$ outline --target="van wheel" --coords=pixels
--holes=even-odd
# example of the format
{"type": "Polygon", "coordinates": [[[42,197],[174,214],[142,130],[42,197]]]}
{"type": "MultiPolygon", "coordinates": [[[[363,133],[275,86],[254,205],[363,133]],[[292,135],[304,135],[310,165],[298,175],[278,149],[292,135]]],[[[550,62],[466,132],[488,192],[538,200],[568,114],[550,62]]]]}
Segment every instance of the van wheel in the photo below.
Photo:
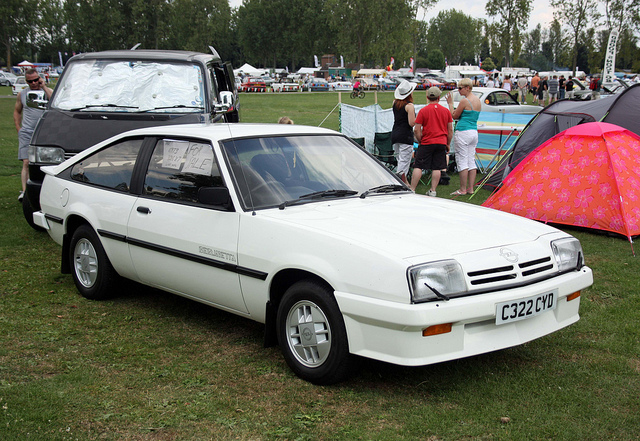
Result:
{"type": "Polygon", "coordinates": [[[78,290],[83,297],[94,300],[102,300],[113,296],[114,290],[118,277],[107,256],[95,231],[89,225],[82,225],[74,232],[70,243],[69,254],[69,262],[74,282],[78,290]]]}
{"type": "Polygon", "coordinates": [[[349,352],[348,342],[343,318],[332,292],[322,284],[311,280],[303,280],[292,285],[285,293],[278,307],[277,320],[277,328],[278,340],[285,359],[292,371],[301,378],[314,384],[325,385],[336,383],[346,379],[353,364],[353,357],[349,352]]]}

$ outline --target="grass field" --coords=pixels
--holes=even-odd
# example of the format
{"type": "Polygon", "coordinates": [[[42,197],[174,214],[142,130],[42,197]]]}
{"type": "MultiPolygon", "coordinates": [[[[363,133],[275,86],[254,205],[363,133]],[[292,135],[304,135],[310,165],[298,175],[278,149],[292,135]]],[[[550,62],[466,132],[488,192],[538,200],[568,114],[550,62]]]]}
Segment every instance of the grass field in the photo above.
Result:
{"type": "MultiPolygon", "coordinates": [[[[60,274],[60,249],[45,234],[32,231],[23,220],[17,197],[20,186],[17,137],[12,119],[13,99],[0,97],[0,259],[0,440],[45,440],[429,440],[640,440],[640,265],[627,240],[581,231],[569,231],[582,241],[588,265],[594,269],[595,284],[581,296],[581,321],[566,329],[519,347],[461,360],[411,369],[363,359],[361,371],[348,381],[333,387],[318,387],[298,379],[289,371],[277,348],[262,348],[262,325],[162,292],[131,285],[112,301],[89,301],[78,295],[70,276],[60,274]]],[[[242,121],[273,122],[285,114],[301,124],[319,125],[337,103],[336,93],[242,95],[242,121]]],[[[392,93],[378,94],[381,107],[390,107],[392,93]]],[[[338,128],[337,109],[322,126],[338,128]]],[[[439,196],[446,197],[458,181],[454,175],[451,186],[439,188],[439,196]]],[[[356,105],[373,104],[372,93],[356,105]]],[[[473,203],[481,203],[489,193],[480,193],[473,203]]]]}

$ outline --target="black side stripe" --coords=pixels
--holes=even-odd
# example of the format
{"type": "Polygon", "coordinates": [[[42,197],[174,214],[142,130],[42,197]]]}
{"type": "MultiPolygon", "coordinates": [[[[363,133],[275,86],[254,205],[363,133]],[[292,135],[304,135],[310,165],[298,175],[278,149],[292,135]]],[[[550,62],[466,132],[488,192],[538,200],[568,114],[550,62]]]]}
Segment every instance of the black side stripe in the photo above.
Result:
{"type": "Polygon", "coordinates": [[[221,269],[261,280],[266,280],[268,274],[264,272],[243,267],[233,264],[214,260],[182,251],[131,238],[124,235],[117,234],[103,230],[98,230],[98,234],[103,237],[126,243],[135,246],[170,255],[179,258],[221,269]]]}
{"type": "Polygon", "coordinates": [[[52,222],[60,224],[63,224],[63,219],[59,217],[54,216],[49,214],[45,214],[45,219],[46,219],[52,222]]]}

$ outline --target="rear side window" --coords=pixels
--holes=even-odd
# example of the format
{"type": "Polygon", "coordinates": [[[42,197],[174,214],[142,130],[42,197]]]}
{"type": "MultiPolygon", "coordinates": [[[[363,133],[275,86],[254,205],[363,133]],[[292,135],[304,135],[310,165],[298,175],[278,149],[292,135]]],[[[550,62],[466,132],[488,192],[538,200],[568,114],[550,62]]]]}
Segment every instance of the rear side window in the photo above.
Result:
{"type": "Polygon", "coordinates": [[[203,187],[220,187],[224,185],[211,144],[192,141],[163,139],[156,144],[144,181],[143,194],[181,202],[198,203],[198,190],[203,187]]]}
{"type": "Polygon", "coordinates": [[[87,183],[124,192],[128,192],[130,187],[131,178],[138,153],[143,143],[143,139],[129,139],[110,146],[86,158],[72,167],[71,176],[73,180],[87,183]]]}

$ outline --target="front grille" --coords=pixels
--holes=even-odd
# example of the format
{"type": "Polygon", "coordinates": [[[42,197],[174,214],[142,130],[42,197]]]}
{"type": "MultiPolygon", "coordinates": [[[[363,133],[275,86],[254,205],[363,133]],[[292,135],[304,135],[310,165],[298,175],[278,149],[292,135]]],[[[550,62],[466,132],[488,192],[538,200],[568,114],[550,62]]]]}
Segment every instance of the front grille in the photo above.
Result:
{"type": "Polygon", "coordinates": [[[75,156],[77,154],[75,153],[65,152],[64,155],[65,160],[69,159],[75,156]]]}
{"type": "Polygon", "coordinates": [[[534,275],[542,276],[546,272],[552,271],[554,266],[550,256],[545,257],[532,260],[515,265],[510,265],[490,268],[468,272],[467,275],[472,286],[478,286],[500,282],[525,282],[534,275]]]}

